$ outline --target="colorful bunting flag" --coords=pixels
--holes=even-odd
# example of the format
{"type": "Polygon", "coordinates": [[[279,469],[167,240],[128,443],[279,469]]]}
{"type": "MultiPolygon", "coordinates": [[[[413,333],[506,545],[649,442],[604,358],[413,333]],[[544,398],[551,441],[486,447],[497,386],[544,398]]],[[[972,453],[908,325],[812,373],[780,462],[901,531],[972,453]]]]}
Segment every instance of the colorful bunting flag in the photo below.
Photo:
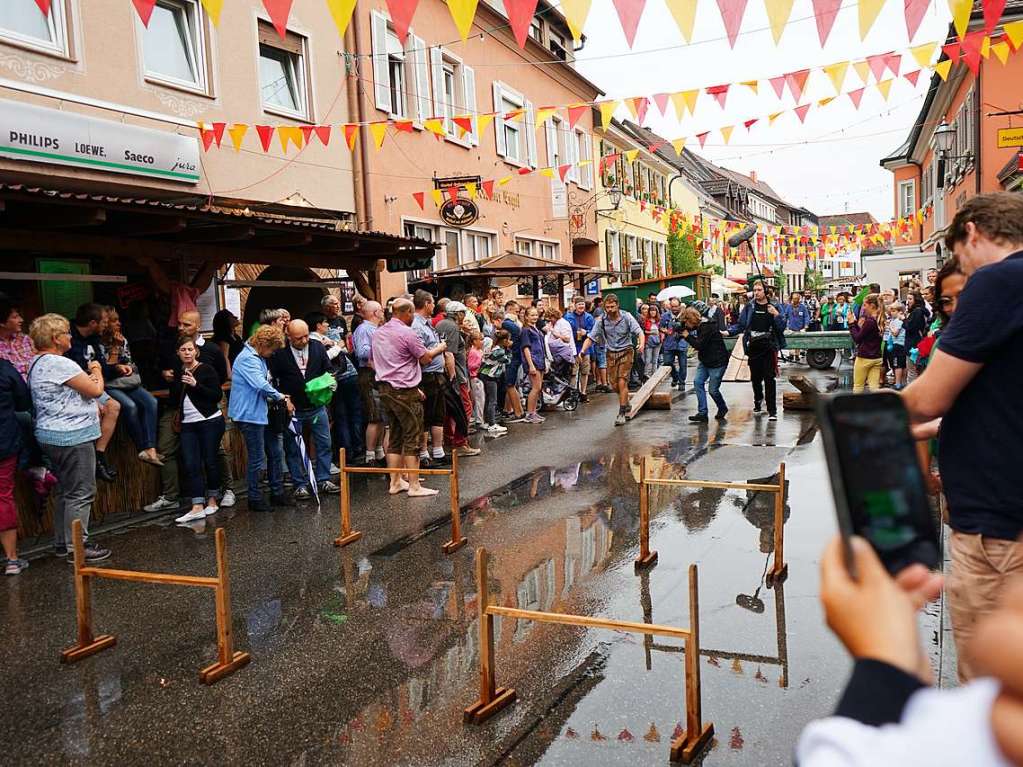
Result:
{"type": "Polygon", "coordinates": [[[1011,44],[1014,50],[1019,50],[1023,41],[1023,20],[1006,23],[1003,26],[1003,31],[1011,44]]]}
{"type": "Polygon", "coordinates": [[[531,23],[536,11],[538,0],[504,0],[504,5],[511,29],[517,43],[520,48],[524,47],[527,39],[531,23]]]}
{"type": "Polygon", "coordinates": [[[434,189],[429,191],[430,192],[436,206],[438,207],[442,204],[443,200],[443,193],[438,189],[434,189]]]}
{"type": "MultiPolygon", "coordinates": [[[[877,18],[886,0],[859,0],[858,5],[858,10],[859,28],[861,40],[864,40],[877,18]]],[[[965,0],[968,3],[973,0],[965,0]]]]}
{"type": "Polygon", "coordinates": [[[478,193],[476,184],[472,182],[467,182],[465,186],[470,200],[474,200],[477,196],[478,193]]]}
{"type": "Polygon", "coordinates": [[[671,98],[675,108],[679,120],[682,120],[687,109],[690,114],[694,114],[697,100],[699,94],[699,90],[690,90],[688,91],[681,91],[671,94],[671,98]]]}
{"type": "Polygon", "coordinates": [[[634,162],[637,158],[640,150],[638,149],[633,149],[627,151],[623,153],[626,160],[630,163],[634,162]]]}
{"type": "Polygon", "coordinates": [[[672,141],[672,145],[675,150],[677,155],[681,157],[682,156],[684,147],[686,142],[686,138],[680,138],[672,141]]]}
{"type": "Polygon", "coordinates": [[[1004,40],[991,45],[991,51],[998,58],[1002,65],[1006,65],[1010,50],[1010,44],[1004,40]]]}
{"type": "Polygon", "coordinates": [[[478,132],[480,136],[487,129],[494,119],[494,113],[479,113],[476,119],[478,132]]]}
{"type": "Polygon", "coordinates": [[[477,10],[478,0],[447,0],[448,9],[459,32],[462,42],[466,41],[474,19],[477,10]]]}
{"type": "Polygon", "coordinates": [[[620,21],[628,46],[632,48],[636,32],[640,18],[644,9],[646,0],[612,0],[620,21]]]}
{"type": "Polygon", "coordinates": [[[932,42],[915,46],[909,50],[921,68],[930,68],[931,62],[938,44],[932,42]]]}
{"type": "MultiPolygon", "coordinates": [[[[224,0],[201,0],[203,6],[215,27],[219,25],[220,17],[224,2],[224,0]]],[[[45,0],[48,4],[50,0],[45,0]]]]}
{"type": "Polygon", "coordinates": [[[429,131],[438,137],[442,137],[446,135],[446,132],[444,126],[444,122],[442,118],[429,118],[423,122],[424,127],[429,131]]]}
{"type": "Polygon", "coordinates": [[[950,59],[946,59],[941,61],[934,66],[934,71],[940,76],[943,81],[947,81],[953,63],[950,59]]]}
{"type": "Polygon", "coordinates": [[[469,115],[462,115],[451,118],[454,123],[460,130],[463,136],[468,133],[472,133],[472,117],[469,115]]]}
{"type": "Polygon", "coordinates": [[[236,123],[229,128],[227,132],[231,140],[233,148],[236,152],[240,151],[243,140],[249,129],[248,124],[236,123]]]}
{"type": "Polygon", "coordinates": [[[850,62],[846,61],[829,65],[824,67],[824,71],[830,79],[837,94],[841,92],[850,62]]]}
{"type": "Polygon", "coordinates": [[[419,206],[421,210],[425,209],[424,205],[425,193],[423,192],[414,192],[413,196],[415,200],[419,206]]]}
{"type": "Polygon", "coordinates": [[[485,195],[488,199],[492,199],[494,194],[494,180],[484,180],[481,185],[485,195]]]}
{"type": "Polygon", "coordinates": [[[263,0],[263,4],[278,35],[282,38],[286,37],[288,21],[290,14],[293,0],[263,0]]]}
{"type": "Polygon", "coordinates": [[[617,107],[618,102],[614,100],[598,102],[596,105],[600,111],[602,128],[606,130],[617,107]]]}
{"type": "Polygon", "coordinates": [[[302,132],[299,127],[293,126],[277,126],[277,132],[278,138],[283,152],[287,154],[288,147],[290,143],[294,143],[297,149],[301,150],[303,146],[303,137],[302,132]]]}
{"type": "Polygon", "coordinates": [[[783,97],[786,78],[784,75],[770,78],[769,81],[775,92],[778,99],[782,99],[783,97]]]}
{"type": "Polygon", "coordinates": [[[702,149],[706,141],[708,134],[709,136],[709,131],[705,131],[705,132],[695,135],[700,145],[702,149]]]}
{"type": "Polygon", "coordinates": [[[396,130],[400,132],[413,133],[414,131],[414,125],[412,120],[395,120],[393,124],[396,130]]]}
{"type": "MultiPolygon", "coordinates": [[[[327,6],[333,20],[338,31],[339,37],[343,39],[353,14],[354,9],[356,4],[356,0],[326,0],[327,6]]],[[[216,0],[222,4],[223,0],[216,0]]]]}
{"type": "Polygon", "coordinates": [[[776,46],[779,42],[782,34],[791,14],[794,0],[764,0],[771,30],[776,46]]]}
{"type": "Polygon", "coordinates": [[[736,40],[740,29],[747,3],[747,0],[717,0],[717,4],[719,8],[731,48],[734,49],[736,40]]]}
{"type": "Polygon", "coordinates": [[[308,145],[310,141],[313,131],[314,126],[302,125],[304,126],[299,126],[300,132],[301,130],[304,145],[308,145]]]}
{"type": "Polygon", "coordinates": [[[648,107],[648,99],[644,97],[632,97],[624,100],[626,105],[633,117],[639,124],[643,123],[648,107]]]}
{"type": "Polygon", "coordinates": [[[851,91],[847,94],[854,105],[854,107],[858,110],[865,88],[861,88],[851,91]]]}
{"type": "Polygon", "coordinates": [[[984,30],[980,29],[968,33],[961,41],[962,49],[962,59],[969,69],[976,75],[979,71],[982,43],[985,36],[984,30]]]}
{"type": "Polygon", "coordinates": [[[556,106],[545,106],[537,108],[536,113],[536,127],[540,127],[553,115],[559,110],[556,106]]]}
{"type": "Polygon", "coordinates": [[[446,190],[449,200],[453,203],[457,202],[458,196],[459,186],[449,186],[446,190]]]}
{"type": "Polygon", "coordinates": [[[135,8],[144,26],[148,27],[149,22],[157,0],[132,0],[135,8]]]}
{"type": "Polygon", "coordinates": [[[753,118],[747,120],[743,122],[744,127],[748,130],[755,124],[759,121],[759,118],[753,118]]]}
{"type": "Polygon", "coordinates": [[[893,52],[885,55],[885,66],[894,76],[898,76],[901,65],[901,54],[893,52]]]}
{"type": "Polygon", "coordinates": [[[869,70],[869,64],[865,61],[852,62],[853,67],[860,79],[863,85],[870,85],[869,70]]]}
{"type": "Polygon", "coordinates": [[[990,35],[994,30],[1001,18],[1006,5],[1006,0],[982,0],[982,6],[985,23],[985,31],[990,35]]]}
{"type": "Polygon", "coordinates": [[[268,152],[274,131],[273,126],[260,125],[255,126],[264,153],[268,152]]]}
{"type": "Polygon", "coordinates": [[[709,95],[713,96],[723,110],[724,109],[728,91],[730,86],[727,84],[722,85],[712,86],[705,89],[705,92],[709,95]]]}
{"type": "Polygon", "coordinates": [[[886,102],[889,96],[890,91],[893,80],[891,79],[887,79],[878,82],[876,86],[878,90],[881,94],[886,102]]]}
{"type": "Polygon", "coordinates": [[[941,46],[942,50],[945,55],[953,64],[958,62],[961,55],[961,48],[960,43],[958,41],[941,46]]]}
{"type": "Polygon", "coordinates": [[[569,170],[573,167],[572,164],[563,164],[558,167],[558,173],[562,182],[564,182],[567,174],[569,170]]]}
{"type": "Polygon", "coordinates": [[[884,74],[886,66],[885,62],[887,54],[876,54],[866,58],[867,63],[870,70],[873,74],[876,81],[880,81],[884,74]]]}
{"type": "Polygon", "coordinates": [[[376,149],[380,151],[386,134],[387,126],[387,122],[379,122],[371,123],[368,127],[373,138],[376,149]]]}
{"type": "Polygon", "coordinates": [[[342,127],[344,137],[349,150],[354,151],[359,132],[358,130],[359,126],[356,124],[344,124],[342,127]]]}
{"type": "Polygon", "coordinates": [[[759,83],[760,82],[756,80],[742,81],[740,84],[749,88],[755,95],[758,94],[759,83]]]}
{"type": "Polygon", "coordinates": [[[904,0],[904,14],[908,37],[911,41],[915,35],[930,4],[930,0],[904,0]]]}
{"type": "Polygon", "coordinates": [[[674,19],[685,42],[689,43],[691,39],[694,25],[697,6],[697,0],[664,0],[674,19]]]}
{"type": "Polygon", "coordinates": [[[575,127],[581,117],[590,108],[589,104],[577,104],[569,105],[566,110],[570,129],[575,127]]]}
{"type": "Polygon", "coordinates": [[[651,97],[662,116],[666,116],[666,112],[669,98],[669,93],[658,93],[651,97]]]}
{"type": "Polygon", "coordinates": [[[590,11],[592,0],[562,0],[560,9],[565,16],[574,40],[577,41],[581,40],[584,26],[590,11]]]}
{"type": "Polygon", "coordinates": [[[804,123],[807,114],[810,108],[810,104],[803,105],[797,106],[794,110],[801,123],[804,123]]]}
{"type": "Polygon", "coordinates": [[[834,24],[835,19],[841,6],[841,0],[812,0],[812,4],[821,48],[823,48],[834,24]]]}
{"type": "Polygon", "coordinates": [[[205,128],[203,123],[201,121],[198,125],[198,130],[204,152],[208,152],[214,141],[214,131],[205,128]]]}
{"type": "Polygon", "coordinates": [[[734,126],[727,126],[719,129],[725,144],[727,145],[732,134],[734,126]]]}
{"type": "Polygon", "coordinates": [[[827,105],[833,101],[835,97],[831,95],[830,97],[826,97],[818,100],[817,103],[818,107],[822,107],[827,105]]]}
{"type": "Polygon", "coordinates": [[[395,34],[404,46],[408,33],[408,29],[418,4],[419,0],[387,0],[387,5],[393,27],[395,34]]]}
{"type": "Polygon", "coordinates": [[[48,16],[50,10],[51,0],[36,0],[37,5],[44,16],[48,16]]]}
{"type": "Polygon", "coordinates": [[[903,77],[913,85],[916,86],[919,78],[920,70],[916,70],[904,74],[903,77]]]}
{"type": "Polygon", "coordinates": [[[948,6],[952,14],[952,22],[957,34],[960,38],[964,37],[966,33],[973,5],[973,0],[948,0],[948,6]]]}

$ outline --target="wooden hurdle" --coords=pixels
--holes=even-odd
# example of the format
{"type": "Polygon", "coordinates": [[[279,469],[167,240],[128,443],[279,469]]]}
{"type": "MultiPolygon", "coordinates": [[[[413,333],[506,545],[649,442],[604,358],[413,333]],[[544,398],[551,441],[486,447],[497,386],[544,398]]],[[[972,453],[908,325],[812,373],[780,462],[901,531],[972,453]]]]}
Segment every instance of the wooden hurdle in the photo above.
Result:
{"type": "Polygon", "coordinates": [[[686,629],[675,627],[566,614],[502,607],[491,602],[488,575],[488,553],[483,547],[476,550],[476,567],[479,628],[480,698],[463,712],[465,723],[480,724],[513,702],[517,697],[514,689],[496,686],[493,617],[500,616],[516,619],[671,637],[685,640],[685,678],[686,730],[671,744],[670,759],[688,764],[713,735],[713,723],[702,723],[702,708],[700,688],[698,574],[696,564],[689,567],[690,627],[686,629]]]}
{"type": "Polygon", "coordinates": [[[657,562],[657,552],[649,550],[649,493],[647,488],[651,485],[755,491],[774,493],[774,563],[771,571],[768,575],[769,583],[782,580],[787,576],[787,567],[784,560],[784,512],[786,493],[786,467],[784,461],[780,464],[778,472],[778,484],[764,484],[681,479],[669,479],[651,478],[646,476],[646,458],[642,457],[640,463],[640,552],[635,562],[635,569],[640,570],[651,566],[657,562]]]}
{"type": "MultiPolygon", "coordinates": [[[[338,547],[346,546],[362,538],[362,532],[351,530],[351,508],[349,474],[390,474],[393,469],[372,467],[351,467],[346,464],[346,452],[343,447],[339,452],[338,466],[340,470],[340,503],[341,525],[340,535],[334,540],[334,545],[338,547]]],[[[458,462],[457,452],[451,452],[452,464],[451,469],[419,469],[414,472],[420,475],[436,475],[449,477],[452,538],[442,546],[445,554],[454,553],[467,543],[467,539],[461,532],[458,462]]]]}
{"type": "Polygon", "coordinates": [[[211,685],[251,662],[250,653],[234,651],[231,622],[231,606],[225,530],[218,527],[215,534],[217,565],[217,576],[207,577],[111,569],[86,566],[81,521],[73,520],[72,525],[78,640],[75,645],[62,651],[62,663],[73,663],[116,644],[116,637],[109,635],[94,636],[91,595],[92,579],[103,578],[168,585],[195,586],[215,589],[218,661],[200,671],[199,678],[202,683],[211,685]]]}

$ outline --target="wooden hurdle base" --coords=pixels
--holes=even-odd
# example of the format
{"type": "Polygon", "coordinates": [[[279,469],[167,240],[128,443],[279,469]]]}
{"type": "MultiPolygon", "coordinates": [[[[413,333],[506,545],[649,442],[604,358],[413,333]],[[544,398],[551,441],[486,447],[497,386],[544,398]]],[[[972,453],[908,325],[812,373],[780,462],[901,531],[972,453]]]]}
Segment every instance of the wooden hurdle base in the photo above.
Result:
{"type": "Polygon", "coordinates": [[[670,751],[670,761],[686,764],[691,763],[696,755],[709,743],[714,733],[713,723],[707,723],[697,737],[691,737],[689,732],[685,732],[676,740],[672,743],[670,751]]]}
{"type": "Polygon", "coordinates": [[[493,700],[485,705],[480,699],[464,710],[463,717],[464,722],[478,725],[485,721],[502,710],[517,699],[517,694],[514,689],[502,687],[496,690],[493,700]]]}
{"type": "Polygon", "coordinates": [[[115,636],[111,635],[102,635],[94,638],[91,642],[84,644],[78,644],[66,649],[61,652],[61,662],[71,664],[115,645],[117,640],[115,636]]]}
{"type": "Polygon", "coordinates": [[[247,652],[236,651],[231,661],[226,663],[217,662],[201,670],[199,676],[201,682],[207,685],[211,685],[228,675],[245,666],[251,661],[251,655],[247,652]]]}
{"type": "Polygon", "coordinates": [[[467,544],[467,537],[464,536],[459,539],[446,542],[441,546],[445,554],[451,554],[460,549],[467,544]]]}
{"type": "Polygon", "coordinates": [[[361,539],[363,535],[362,532],[354,531],[346,535],[340,536],[334,540],[334,546],[339,547],[346,546],[361,539]]]}
{"type": "Polygon", "coordinates": [[[638,557],[634,562],[634,568],[636,572],[644,570],[656,565],[658,558],[658,553],[655,551],[650,551],[647,555],[638,557]]]}

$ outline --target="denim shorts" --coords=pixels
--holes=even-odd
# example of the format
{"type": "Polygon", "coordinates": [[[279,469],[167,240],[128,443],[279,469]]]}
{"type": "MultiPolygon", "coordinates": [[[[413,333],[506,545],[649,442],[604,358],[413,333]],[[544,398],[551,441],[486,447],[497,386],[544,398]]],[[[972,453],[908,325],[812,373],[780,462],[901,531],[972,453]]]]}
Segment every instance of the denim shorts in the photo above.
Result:
{"type": "Polygon", "coordinates": [[[605,346],[593,346],[594,349],[597,367],[600,369],[607,369],[607,354],[605,346]]]}

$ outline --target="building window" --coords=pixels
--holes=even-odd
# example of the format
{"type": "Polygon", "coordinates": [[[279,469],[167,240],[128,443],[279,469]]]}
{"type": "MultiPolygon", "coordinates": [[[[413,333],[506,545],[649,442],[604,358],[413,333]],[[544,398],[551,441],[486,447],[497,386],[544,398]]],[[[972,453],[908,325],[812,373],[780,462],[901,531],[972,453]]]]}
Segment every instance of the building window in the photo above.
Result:
{"type": "Polygon", "coordinates": [[[389,114],[397,118],[406,118],[408,114],[406,98],[407,89],[405,63],[405,53],[397,37],[392,31],[388,29],[386,37],[388,79],[388,94],[389,98],[388,109],[389,114]]]}
{"type": "Polygon", "coordinates": [[[577,183],[579,187],[585,190],[590,190],[593,186],[592,146],[589,135],[582,130],[577,128],[574,139],[577,143],[579,160],[587,162],[578,168],[578,174],[577,183]]]}
{"type": "Polygon", "coordinates": [[[915,181],[904,181],[899,184],[899,217],[904,218],[913,215],[916,209],[915,193],[916,189],[915,181]]]}
{"type": "Polygon", "coordinates": [[[536,167],[537,148],[533,105],[520,94],[510,89],[502,83],[496,81],[492,83],[495,115],[494,123],[497,154],[513,165],[536,167]],[[513,112],[520,112],[520,117],[513,119],[505,119],[505,115],[513,112]]]}
{"type": "Polygon", "coordinates": [[[53,0],[49,15],[44,15],[34,0],[0,0],[0,37],[6,41],[30,46],[47,52],[68,56],[65,4],[63,0],[53,0]]]}
{"type": "Polygon", "coordinates": [[[623,272],[621,261],[619,233],[612,230],[606,230],[606,262],[608,270],[618,273],[623,272]]]}
{"type": "Polygon", "coordinates": [[[538,43],[542,44],[542,24],[539,18],[538,19],[535,15],[530,24],[528,36],[538,43]]]}
{"type": "Polygon", "coordinates": [[[538,242],[540,257],[549,260],[557,260],[558,244],[554,243],[538,242]]]}
{"type": "Polygon", "coordinates": [[[556,58],[566,62],[568,55],[565,37],[559,33],[549,29],[548,38],[549,36],[549,48],[556,58]]]}
{"type": "MultiPolygon", "coordinates": [[[[436,242],[436,228],[432,226],[413,222],[405,222],[403,228],[405,237],[422,239],[431,242],[436,242]]],[[[421,270],[414,270],[406,273],[408,282],[420,279],[425,276],[421,270]]],[[[438,266],[439,251],[435,251],[433,267],[435,270],[441,267],[438,266]]]]}
{"type": "Polygon", "coordinates": [[[305,38],[290,32],[282,40],[271,25],[261,20],[259,26],[260,80],[263,106],[265,110],[303,118],[309,117],[305,48],[305,38]]]}
{"type": "Polygon", "coordinates": [[[461,260],[461,253],[460,232],[456,230],[445,230],[445,268],[452,268],[458,266],[461,260]]]}
{"type": "Polygon", "coordinates": [[[466,251],[466,261],[478,261],[484,259],[489,258],[491,254],[491,236],[486,234],[467,232],[465,233],[466,251]]]}
{"type": "Polygon", "coordinates": [[[532,256],[532,241],[520,239],[516,239],[515,244],[515,249],[517,253],[527,256],[532,256]]]}
{"type": "Polygon", "coordinates": [[[146,76],[173,84],[205,90],[206,78],[203,34],[200,9],[197,0],[160,0],[154,7],[150,22],[143,35],[143,49],[146,76]]]}

